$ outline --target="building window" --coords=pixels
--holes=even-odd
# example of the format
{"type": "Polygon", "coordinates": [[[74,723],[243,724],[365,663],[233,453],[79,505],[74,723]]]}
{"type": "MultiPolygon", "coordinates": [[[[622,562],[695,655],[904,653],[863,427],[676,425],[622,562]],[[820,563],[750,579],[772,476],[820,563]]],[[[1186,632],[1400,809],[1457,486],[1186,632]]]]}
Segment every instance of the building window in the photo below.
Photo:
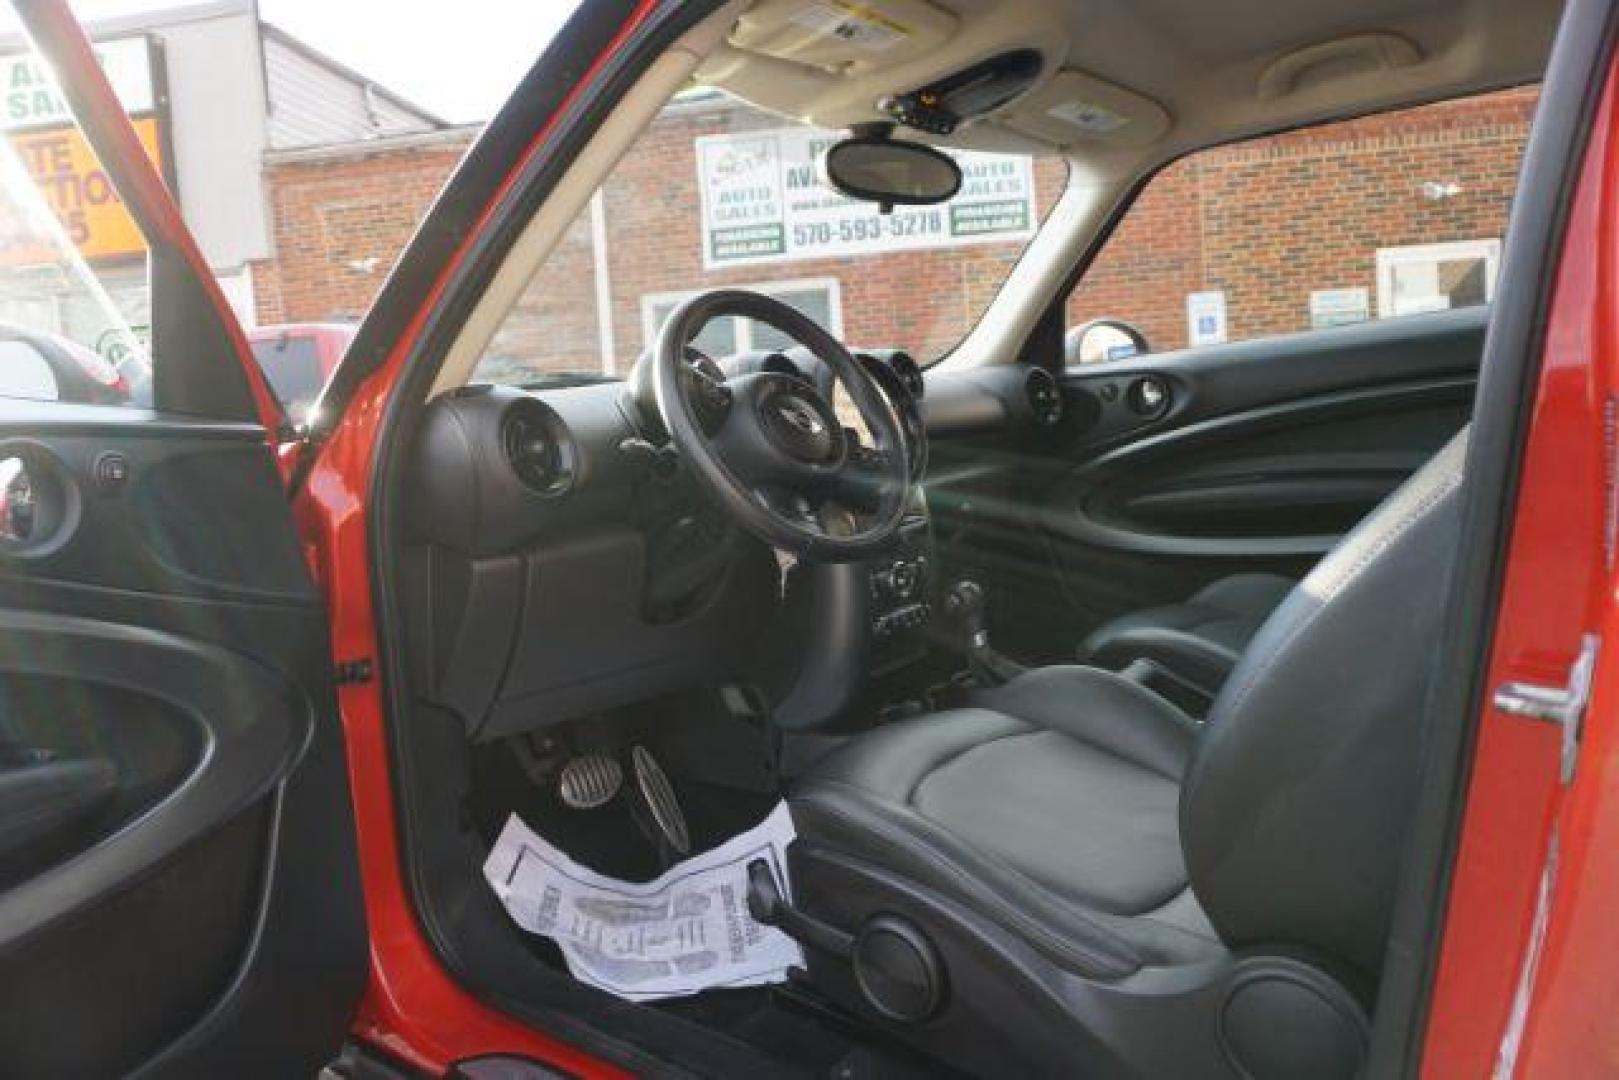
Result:
{"type": "Polygon", "coordinates": [[[1378,316],[1387,317],[1487,304],[1493,297],[1500,256],[1500,239],[1488,239],[1382,248],[1376,252],[1378,316]]]}
{"type": "MultiPolygon", "coordinates": [[[[843,334],[839,282],[834,277],[743,285],[739,287],[769,295],[808,316],[841,341],[843,334]]],[[[794,343],[772,327],[744,318],[729,317],[711,321],[692,343],[704,355],[716,357],[754,350],[784,350],[794,343]]],[[[671,311],[681,302],[698,293],[690,291],[645,295],[641,301],[644,346],[648,351],[655,345],[658,334],[671,311]]]]}

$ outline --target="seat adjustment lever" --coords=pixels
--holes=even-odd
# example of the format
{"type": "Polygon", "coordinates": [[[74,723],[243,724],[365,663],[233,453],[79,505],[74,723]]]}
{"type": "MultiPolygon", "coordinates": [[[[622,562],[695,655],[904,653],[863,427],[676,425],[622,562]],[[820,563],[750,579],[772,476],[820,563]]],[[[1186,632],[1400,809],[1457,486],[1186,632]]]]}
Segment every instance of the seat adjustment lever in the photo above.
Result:
{"type": "Polygon", "coordinates": [[[760,924],[775,927],[803,946],[847,960],[853,955],[854,936],[813,918],[793,907],[783,895],[772,868],[765,859],[754,859],[747,866],[748,882],[747,902],[750,914],[760,924]]]}

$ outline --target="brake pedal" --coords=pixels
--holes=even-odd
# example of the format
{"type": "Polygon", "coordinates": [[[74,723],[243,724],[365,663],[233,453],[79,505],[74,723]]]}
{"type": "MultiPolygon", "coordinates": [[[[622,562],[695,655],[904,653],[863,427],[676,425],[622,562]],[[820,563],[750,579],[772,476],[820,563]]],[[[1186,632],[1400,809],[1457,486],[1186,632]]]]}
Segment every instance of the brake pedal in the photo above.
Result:
{"type": "Polygon", "coordinates": [[[645,747],[636,744],[631,750],[631,762],[637,789],[653,823],[662,838],[675,853],[682,856],[689,854],[691,849],[690,834],[685,815],[671,782],[661,766],[645,747]]]}
{"type": "Polygon", "coordinates": [[[564,806],[576,810],[587,810],[601,807],[613,799],[622,788],[624,780],[623,768],[615,758],[599,754],[587,754],[572,758],[562,767],[556,782],[557,796],[564,806]]]}

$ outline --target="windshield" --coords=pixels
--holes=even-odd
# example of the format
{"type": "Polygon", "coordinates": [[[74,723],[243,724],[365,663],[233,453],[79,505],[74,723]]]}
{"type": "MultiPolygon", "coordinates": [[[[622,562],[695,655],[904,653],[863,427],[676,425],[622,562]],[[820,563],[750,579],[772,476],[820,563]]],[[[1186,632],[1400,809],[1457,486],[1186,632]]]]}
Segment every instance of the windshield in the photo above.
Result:
{"type": "MultiPolygon", "coordinates": [[[[675,97],[631,147],[537,273],[486,351],[473,381],[541,385],[621,375],[650,344],[673,306],[696,292],[723,286],[748,288],[769,294],[806,313],[853,347],[902,348],[926,363],[948,352],[975,324],[1065,185],[1068,166],[1061,158],[962,152],[955,155],[965,174],[962,189],[949,203],[879,212],[877,206],[840,196],[820,184],[816,163],[820,151],[839,135],[792,122],[718,91],[700,90],[675,97]]],[[[709,356],[783,348],[789,343],[769,327],[729,317],[711,323],[695,342],[709,356]]]]}

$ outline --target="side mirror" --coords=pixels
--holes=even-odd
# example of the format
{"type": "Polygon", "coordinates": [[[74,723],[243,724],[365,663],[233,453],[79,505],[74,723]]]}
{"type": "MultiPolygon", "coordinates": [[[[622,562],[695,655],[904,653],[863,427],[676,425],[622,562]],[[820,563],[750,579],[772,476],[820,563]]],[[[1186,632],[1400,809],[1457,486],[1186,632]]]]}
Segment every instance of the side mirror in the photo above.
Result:
{"type": "Polygon", "coordinates": [[[855,136],[835,142],[820,156],[819,169],[824,184],[843,196],[878,204],[885,209],[898,205],[929,205],[947,201],[959,191],[963,178],[961,169],[954,159],[941,151],[919,143],[868,136],[855,136]]]}
{"type": "Polygon", "coordinates": [[[1145,336],[1135,325],[1116,319],[1102,318],[1089,321],[1067,331],[1065,338],[1065,362],[1068,366],[1123,359],[1149,353],[1151,348],[1145,336]]]}

